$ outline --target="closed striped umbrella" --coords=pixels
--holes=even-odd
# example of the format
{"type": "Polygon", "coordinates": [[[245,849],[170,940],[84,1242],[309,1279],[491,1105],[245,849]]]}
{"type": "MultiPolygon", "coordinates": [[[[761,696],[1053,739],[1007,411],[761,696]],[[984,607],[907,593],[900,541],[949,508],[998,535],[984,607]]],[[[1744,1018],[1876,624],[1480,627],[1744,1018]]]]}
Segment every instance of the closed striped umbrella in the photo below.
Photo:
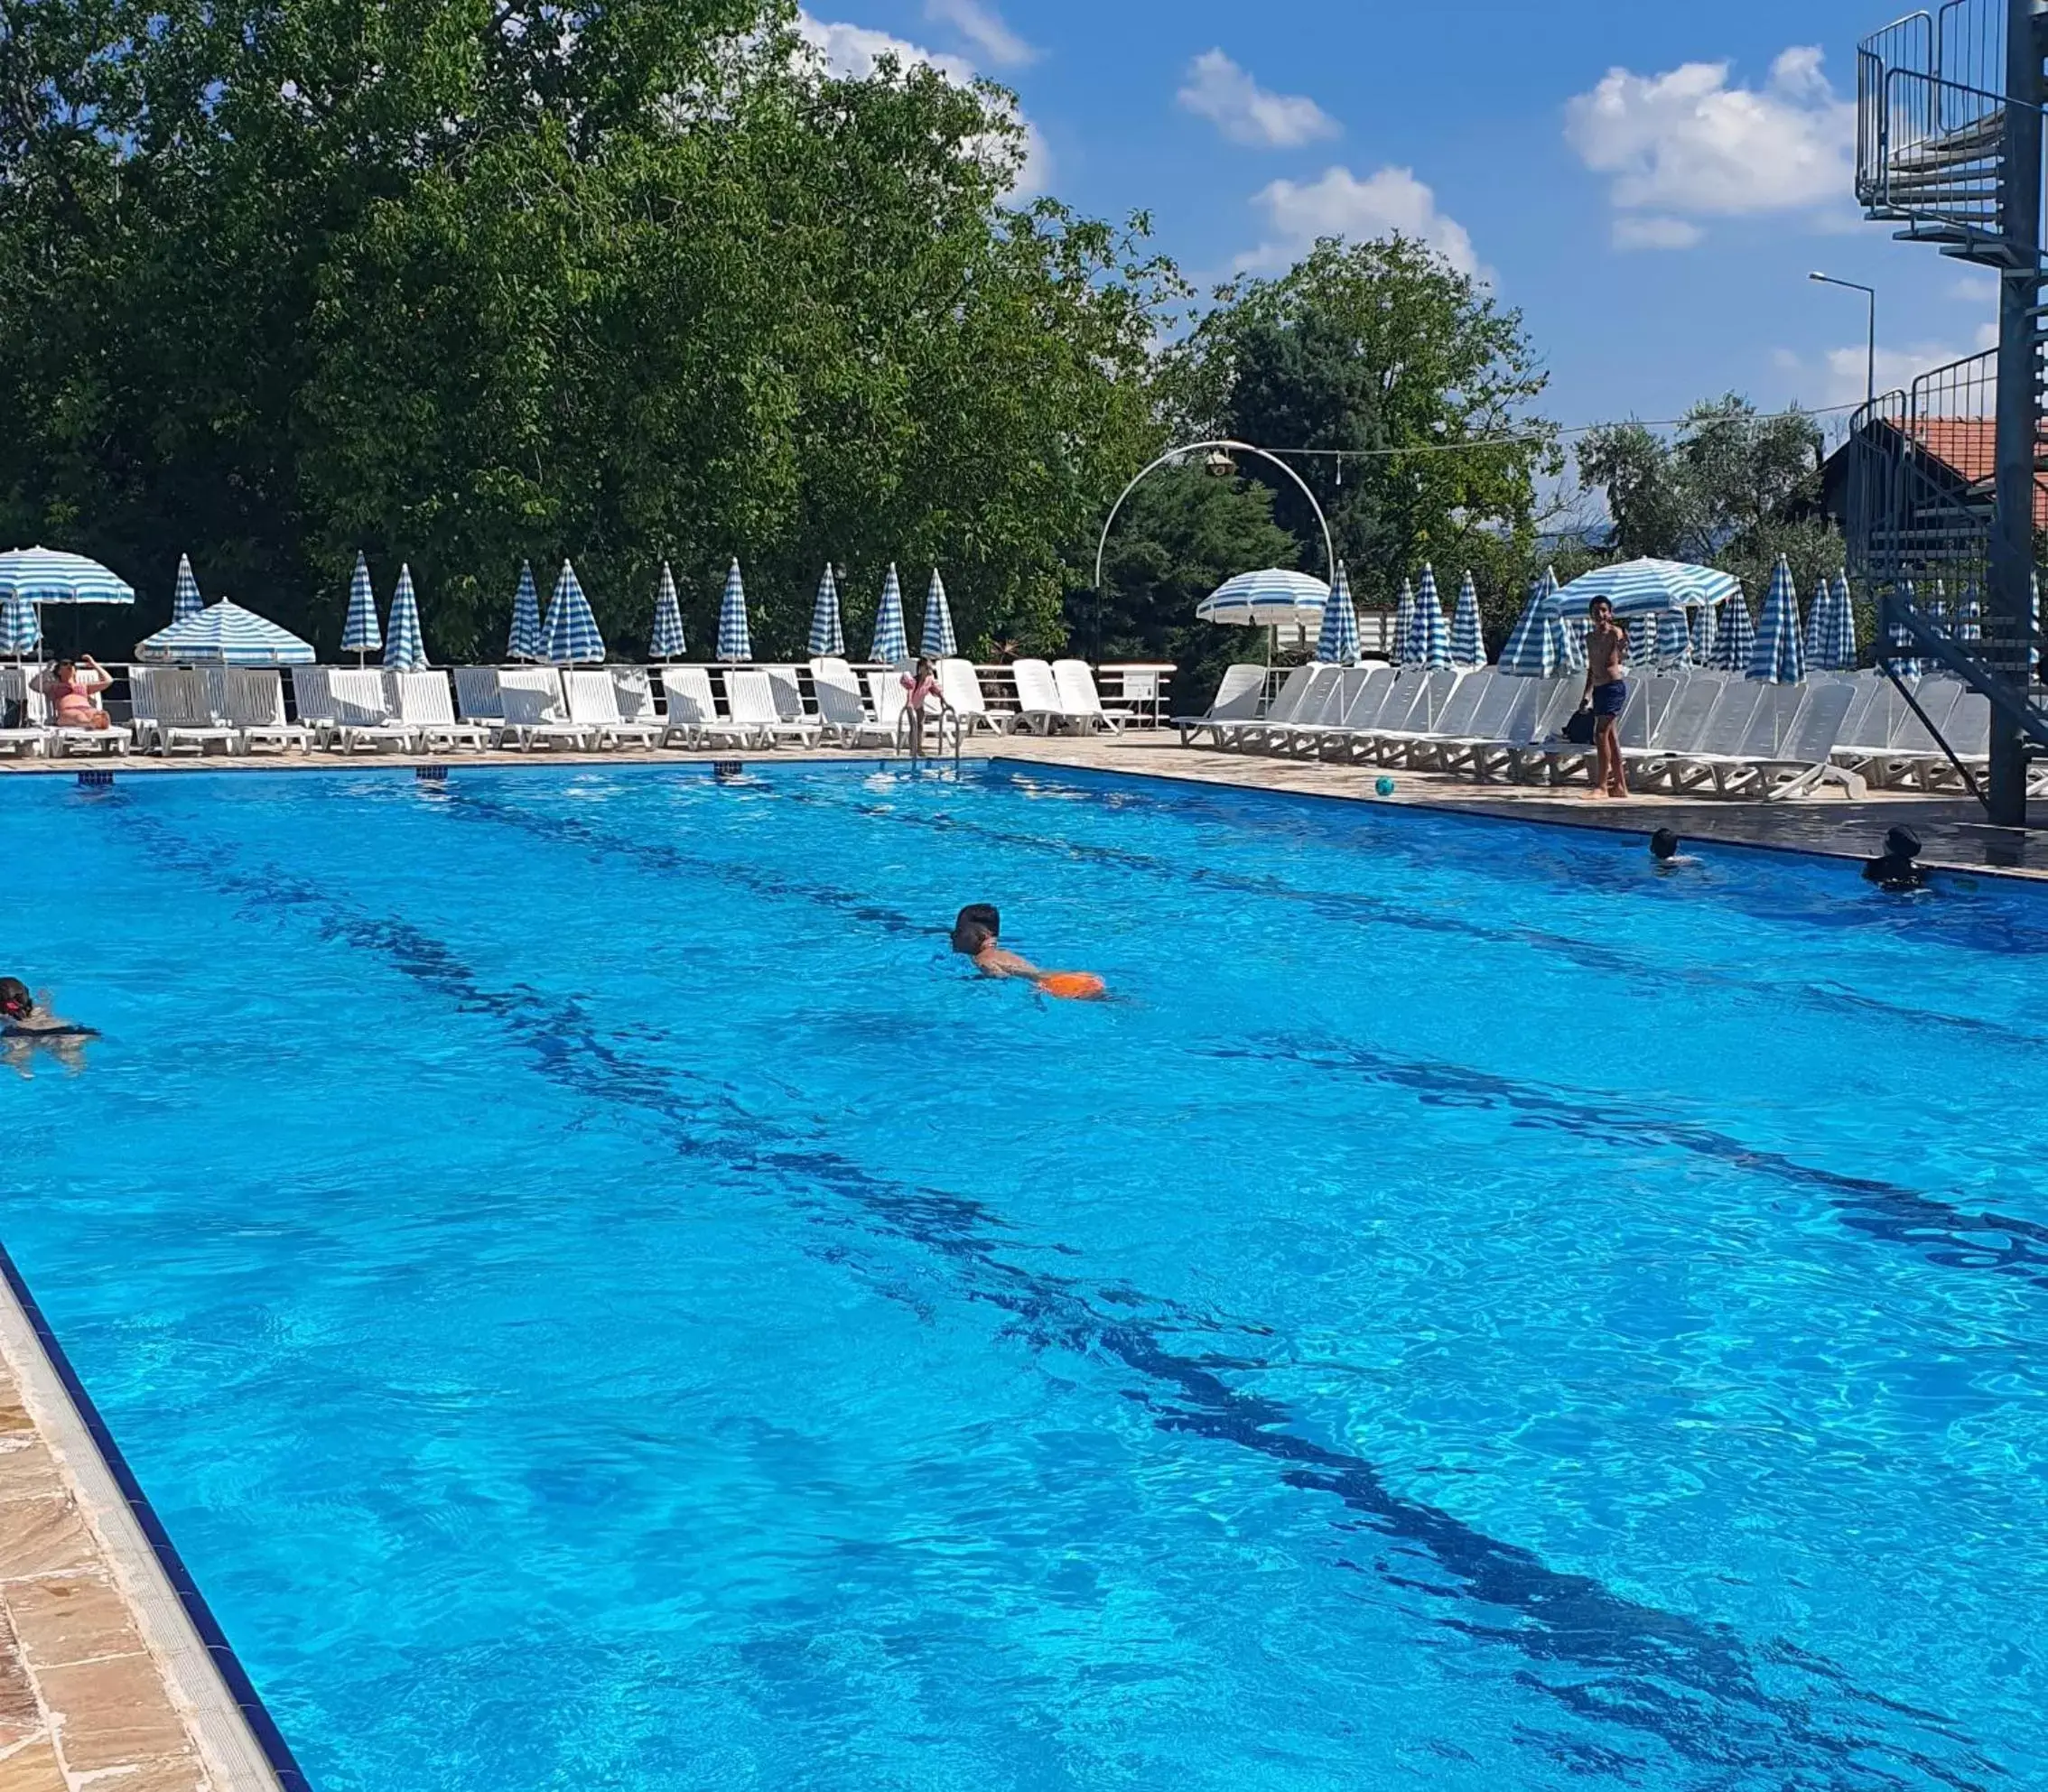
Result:
{"type": "Polygon", "coordinates": [[[181,553],[174,586],[172,622],[180,622],[198,614],[205,606],[187,554],[181,553]]]}
{"type": "Polygon", "coordinates": [[[387,669],[413,672],[426,670],[430,664],[422,633],[415,594],[408,566],[403,562],[392,601],[383,663],[387,669]]]}
{"type": "Polygon", "coordinates": [[[42,638],[38,612],[29,599],[11,591],[0,592],[0,651],[18,659],[34,650],[42,638]]]}
{"type": "Polygon", "coordinates": [[[0,597],[14,596],[34,605],[79,603],[133,604],[135,590],[102,564],[79,555],[37,546],[0,552],[0,597]]]}
{"type": "Polygon", "coordinates": [[[559,573],[543,628],[541,658],[557,666],[603,663],[607,650],[591,609],[570,560],[565,559],[559,573]]]}
{"type": "Polygon", "coordinates": [[[1421,571],[1416,596],[1415,616],[1411,626],[1410,650],[1415,661],[1433,670],[1448,669],[1451,664],[1449,627],[1444,616],[1432,567],[1427,562],[1421,571]]]}
{"type": "Polygon", "coordinates": [[[667,661],[678,657],[687,652],[678,594],[668,562],[662,562],[656,597],[653,623],[649,641],[649,656],[667,661]]]}
{"type": "Polygon", "coordinates": [[[815,656],[844,657],[845,649],[840,597],[833,568],[828,562],[821,575],[815,601],[808,644],[809,653],[815,656]]]}
{"type": "Polygon", "coordinates": [[[1981,604],[1977,590],[1973,587],[1966,591],[1959,606],[1956,637],[1960,642],[1977,643],[1981,641],[1981,604]]]}
{"type": "MultiPolygon", "coordinates": [[[[1903,623],[1893,627],[1885,659],[1894,673],[1902,678],[1921,676],[1925,672],[1925,664],[1913,653],[1914,638],[1903,623]]],[[[1913,582],[1908,579],[1897,589],[1896,601],[1907,609],[1917,609],[1917,599],[1913,582]]]]}
{"type": "Polygon", "coordinates": [[[1830,580],[1824,580],[1817,591],[1812,610],[1808,618],[1807,644],[1810,670],[1839,671],[1853,670],[1857,656],[1854,610],[1845,573],[1839,573],[1830,580]]]}
{"type": "Polygon", "coordinates": [[[359,664],[364,655],[378,650],[383,644],[377,618],[371,580],[365,555],[359,551],[350,582],[347,613],[340,645],[341,651],[356,653],[359,664]]]}
{"type": "Polygon", "coordinates": [[[1755,640],[1745,674],[1749,679],[1783,684],[1801,682],[1806,673],[1798,613],[1795,585],[1785,556],[1779,556],[1755,631],[1755,640]]]}
{"type": "Polygon", "coordinates": [[[1548,573],[1532,583],[1527,603],[1503,648],[1497,670],[1510,676],[1549,677],[1575,668],[1567,632],[1558,604],[1554,575],[1548,573]]]}
{"type": "Polygon", "coordinates": [[[1739,588],[1719,607],[1717,617],[1714,668],[1727,673],[1745,673],[1755,643],[1755,631],[1745,597],[1739,588]]]}
{"type": "Polygon", "coordinates": [[[955,656],[958,651],[947,598],[938,569],[935,567],[928,585],[921,634],[921,654],[933,659],[955,656]]]}
{"type": "Polygon", "coordinates": [[[1675,607],[1691,607],[1699,603],[1716,604],[1727,600],[1739,589],[1733,576],[1713,568],[1651,557],[1595,568],[1575,579],[1559,592],[1560,609],[1567,617],[1587,614],[1594,598],[1606,597],[1618,617],[1656,612],[1675,607]]]}
{"type": "Polygon", "coordinates": [[[515,595],[507,652],[507,660],[534,662],[545,659],[543,627],[537,590],[530,562],[524,561],[515,595]]]}
{"type": "Polygon", "coordinates": [[[1482,622],[1475,582],[1468,569],[1463,575],[1459,593],[1450,627],[1450,658],[1454,666],[1476,667],[1485,664],[1482,622]]]}
{"type": "Polygon", "coordinates": [[[265,666],[313,663],[315,655],[310,645],[272,622],[224,599],[202,609],[198,615],[170,626],[139,643],[135,651],[136,659],[158,663],[212,664],[237,666],[265,666]]]}
{"type": "Polygon", "coordinates": [[[720,660],[731,664],[750,661],[753,657],[745,594],[740,564],[735,557],[730,563],[721,596],[717,631],[717,655],[720,660]]]}
{"type": "Polygon", "coordinates": [[[1682,609],[1673,608],[1658,613],[1656,623],[1655,657],[1660,664],[1671,666],[1683,666],[1690,662],[1690,636],[1686,614],[1682,609]]]}
{"type": "Polygon", "coordinates": [[[1396,603],[1391,657],[1395,665],[1414,663],[1410,649],[1415,611],[1415,596],[1410,582],[1404,578],[1396,603]]]}
{"type": "Polygon", "coordinates": [[[887,570],[881,598],[875,622],[870,652],[871,660],[884,664],[894,664],[908,658],[908,653],[899,581],[896,566],[892,562],[887,570]]]}
{"type": "Polygon", "coordinates": [[[1690,643],[1693,664],[1702,666],[1710,666],[1714,664],[1716,638],[1716,608],[1704,603],[1692,611],[1690,617],[1690,643]]]}
{"type": "Polygon", "coordinates": [[[1355,609],[1345,567],[1340,562],[1336,568],[1335,588],[1325,608],[1316,654],[1317,660],[1326,664],[1346,665],[1354,664],[1359,657],[1360,637],[1355,609]]]}

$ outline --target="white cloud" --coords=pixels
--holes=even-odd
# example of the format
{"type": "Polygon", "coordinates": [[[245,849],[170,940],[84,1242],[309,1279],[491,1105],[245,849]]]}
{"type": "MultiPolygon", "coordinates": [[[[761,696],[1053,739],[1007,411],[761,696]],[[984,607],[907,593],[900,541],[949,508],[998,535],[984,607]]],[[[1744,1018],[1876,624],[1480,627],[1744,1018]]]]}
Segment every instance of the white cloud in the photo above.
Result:
{"type": "Polygon", "coordinates": [[[1013,32],[989,0],[926,0],[925,14],[927,20],[949,25],[991,63],[999,67],[1023,66],[1038,60],[1039,51],[1013,32]]]}
{"type": "Polygon", "coordinates": [[[1215,124],[1227,140],[1248,146],[1290,148],[1340,135],[1340,127],[1312,98],[1278,94],[1261,88],[1253,78],[1219,48],[1200,54],[1191,64],[1177,98],[1183,108],[1215,124]]]}
{"type": "MultiPolygon", "coordinates": [[[[825,22],[799,10],[795,27],[797,37],[815,53],[830,74],[842,79],[858,80],[870,77],[883,56],[893,56],[902,67],[927,66],[961,86],[971,85],[978,77],[974,66],[963,57],[939,52],[879,30],[842,22],[825,22]]],[[[1014,114],[1024,133],[1023,161],[1010,197],[1020,200],[1048,190],[1052,175],[1052,156],[1043,135],[1028,116],[1019,111],[1014,114]]]]}
{"type": "MultiPolygon", "coordinates": [[[[1802,401],[1823,408],[1863,402],[1866,393],[1867,344],[1861,342],[1827,349],[1816,364],[1788,349],[1775,351],[1776,365],[1797,382],[1802,401]]],[[[1896,348],[1880,346],[1875,358],[1875,389],[1879,393],[1910,387],[1913,378],[1930,370],[1996,346],[1997,324],[1987,323],[1978,328],[1972,344],[1961,345],[1929,339],[1896,348]]]]}
{"type": "Polygon", "coordinates": [[[1272,272],[1289,265],[1320,237],[1338,236],[1364,240],[1396,233],[1421,240],[1439,251],[1461,273],[1485,279],[1466,227],[1438,210],[1432,190],[1406,168],[1385,166],[1362,181],[1341,164],[1328,169],[1317,181],[1306,184],[1276,180],[1258,194],[1253,202],[1264,209],[1271,236],[1258,246],[1236,258],[1237,271],[1272,272]]]}
{"type": "Polygon", "coordinates": [[[1613,238],[1615,247],[1626,250],[1684,249],[1697,245],[1704,234],[1699,226],[1684,219],[1662,216],[1642,216],[1624,215],[1614,219],[1613,238]]]}
{"type": "Polygon", "coordinates": [[[1730,86],[1728,62],[1690,62],[1659,75],[1644,76],[1614,67],[1593,89],[1567,102],[1565,135],[1588,170],[1611,176],[1610,200],[1618,210],[1657,213],[1661,218],[1737,216],[1824,206],[1849,192],[1856,119],[1852,104],[1837,98],[1823,73],[1819,48],[1795,46],[1778,56],[1763,88],[1730,86]]]}

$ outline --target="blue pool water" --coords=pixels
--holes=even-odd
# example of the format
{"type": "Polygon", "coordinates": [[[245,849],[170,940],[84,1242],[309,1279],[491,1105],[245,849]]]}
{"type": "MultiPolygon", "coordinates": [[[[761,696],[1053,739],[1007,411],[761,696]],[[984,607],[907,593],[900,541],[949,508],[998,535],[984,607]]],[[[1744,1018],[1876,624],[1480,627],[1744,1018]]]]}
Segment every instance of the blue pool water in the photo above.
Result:
{"type": "Polygon", "coordinates": [[[720,784],[703,767],[456,771],[441,790],[396,772],[122,777],[111,792],[8,779],[5,961],[107,1031],[83,1074],[0,1075],[3,1235],[314,1783],[324,1789],[1329,1788],[2022,1787],[2047,1782],[2048,1195],[2034,1119],[2048,1022],[2048,905],[1992,883],[1887,900],[1837,864],[1728,850],[1659,877],[1635,840],[1161,785],[992,770],[964,780],[788,766],[720,784]],[[955,906],[993,898],[1020,951],[1106,975],[1122,1000],[1065,1005],[965,974],[942,936],[955,906]]]}

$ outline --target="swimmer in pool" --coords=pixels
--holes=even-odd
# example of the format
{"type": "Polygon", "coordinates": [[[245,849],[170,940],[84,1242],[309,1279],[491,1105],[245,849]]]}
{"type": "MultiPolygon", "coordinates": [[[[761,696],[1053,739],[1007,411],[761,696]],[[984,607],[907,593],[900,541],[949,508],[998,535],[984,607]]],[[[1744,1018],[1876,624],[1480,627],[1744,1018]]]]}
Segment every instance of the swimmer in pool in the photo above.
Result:
{"type": "Polygon", "coordinates": [[[1659,873],[1667,873],[1680,867],[1691,866],[1699,862],[1696,859],[1680,851],[1682,843],[1678,834],[1669,827],[1659,827],[1650,838],[1650,852],[1659,873]]]}
{"type": "Polygon", "coordinates": [[[986,976],[1029,980],[1046,993],[1067,998],[1089,998],[1104,993],[1101,980],[1085,972],[1047,972],[1000,944],[1000,913],[993,905],[975,904],[963,907],[957,915],[951,936],[952,950],[971,958],[979,970],[986,976]]]}
{"type": "Polygon", "coordinates": [[[97,1030],[67,1020],[51,1011],[47,990],[33,996],[19,979],[0,977],[0,1047],[11,1065],[22,1075],[29,1075],[27,1060],[35,1047],[51,1049],[72,1069],[82,1068],[81,1042],[99,1036],[97,1030]]]}
{"type": "Polygon", "coordinates": [[[1914,862],[1922,849],[1922,842],[1910,829],[1895,825],[1887,831],[1883,853],[1865,862],[1862,877],[1889,893],[1905,893],[1926,887],[1926,873],[1914,862]]]}

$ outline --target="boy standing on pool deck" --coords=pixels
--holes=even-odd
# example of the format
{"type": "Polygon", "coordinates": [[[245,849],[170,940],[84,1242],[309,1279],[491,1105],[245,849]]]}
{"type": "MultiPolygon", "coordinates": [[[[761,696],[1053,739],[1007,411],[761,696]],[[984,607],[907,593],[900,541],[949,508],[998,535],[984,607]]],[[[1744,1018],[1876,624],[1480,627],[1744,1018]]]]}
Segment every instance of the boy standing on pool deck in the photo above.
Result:
{"type": "Polygon", "coordinates": [[[1593,797],[1624,798],[1629,794],[1618,738],[1618,721],[1627,701],[1627,633],[1616,622],[1608,599],[1597,596],[1588,607],[1592,627],[1587,640],[1588,664],[1587,686],[1580,708],[1592,710],[1597,763],[1593,797]]]}

